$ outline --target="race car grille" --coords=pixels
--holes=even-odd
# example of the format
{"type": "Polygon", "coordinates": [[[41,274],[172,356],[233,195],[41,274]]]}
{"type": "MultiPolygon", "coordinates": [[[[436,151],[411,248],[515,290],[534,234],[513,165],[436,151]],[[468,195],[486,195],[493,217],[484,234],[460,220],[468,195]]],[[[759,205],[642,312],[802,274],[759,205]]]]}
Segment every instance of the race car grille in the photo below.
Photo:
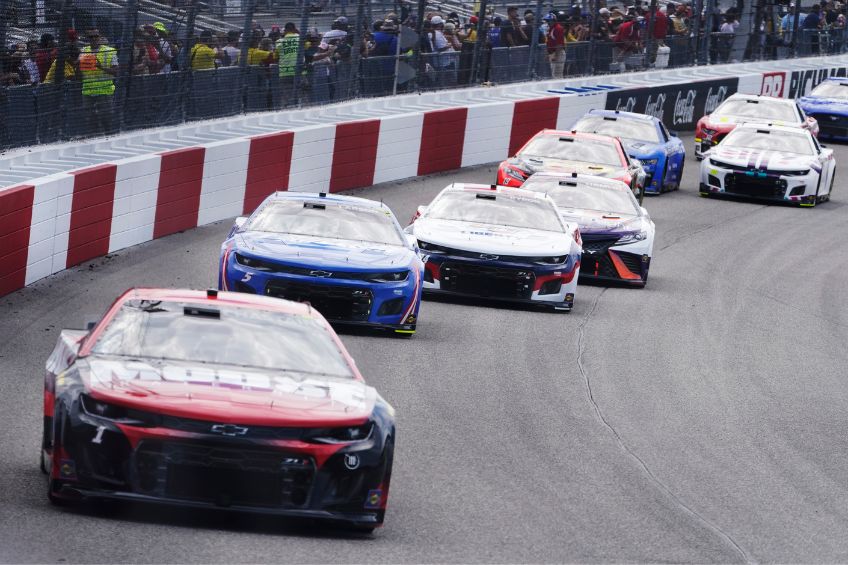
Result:
{"type": "Polygon", "coordinates": [[[272,280],[266,285],[265,295],[301,302],[306,302],[316,309],[327,319],[333,321],[368,321],[373,303],[373,295],[370,289],[333,285],[307,284],[272,280]]]}
{"type": "Polygon", "coordinates": [[[249,258],[237,252],[235,260],[240,264],[264,272],[271,272],[323,278],[370,281],[375,282],[401,281],[407,279],[409,271],[373,272],[369,271],[357,272],[333,271],[295,266],[262,259],[249,258]]]}
{"type": "Polygon", "coordinates": [[[583,247],[582,245],[584,256],[589,255],[605,253],[607,249],[618,241],[618,237],[611,237],[607,236],[605,237],[593,238],[591,235],[583,234],[583,247]]]}
{"type": "Polygon", "coordinates": [[[848,116],[833,114],[822,113],[820,114],[809,114],[818,121],[821,135],[830,136],[848,136],[848,116]]]}
{"type": "Polygon", "coordinates": [[[636,274],[641,274],[642,270],[642,256],[637,254],[615,251],[628,270],[636,274]]]}
{"type": "Polygon", "coordinates": [[[212,503],[221,506],[301,507],[307,504],[315,471],[314,462],[309,458],[294,454],[248,449],[241,449],[217,445],[143,441],[134,454],[135,489],[144,494],[191,501],[212,503]]]}
{"type": "Polygon", "coordinates": [[[610,278],[620,278],[608,254],[608,249],[618,241],[618,237],[602,236],[595,236],[583,234],[583,252],[581,258],[581,268],[580,272],[581,276],[590,276],[610,278]]]}
{"type": "Polygon", "coordinates": [[[753,176],[734,172],[725,176],[725,191],[729,193],[753,197],[770,198],[783,198],[786,190],[785,182],[778,178],[753,176]]]}
{"type": "Polygon", "coordinates": [[[446,262],[441,267],[440,275],[441,289],[466,294],[472,294],[484,297],[530,299],[532,295],[535,279],[535,273],[529,269],[515,269],[489,266],[476,264],[453,262],[446,262]]]}
{"type": "MultiPolygon", "coordinates": [[[[271,440],[278,439],[302,439],[307,429],[292,427],[282,427],[254,426],[231,426],[235,429],[245,430],[243,434],[239,434],[238,438],[245,439],[271,440]]],[[[220,427],[213,422],[170,416],[162,416],[161,427],[190,433],[203,434],[215,434],[226,435],[220,427]]]]}

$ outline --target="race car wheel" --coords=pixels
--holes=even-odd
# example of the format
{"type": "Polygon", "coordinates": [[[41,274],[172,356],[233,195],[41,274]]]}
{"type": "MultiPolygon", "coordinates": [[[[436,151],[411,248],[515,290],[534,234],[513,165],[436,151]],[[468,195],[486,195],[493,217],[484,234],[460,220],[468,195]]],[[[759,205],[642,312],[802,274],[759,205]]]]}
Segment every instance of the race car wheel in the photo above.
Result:
{"type": "Polygon", "coordinates": [[[830,186],[828,192],[824,197],[824,201],[830,201],[831,196],[834,185],[835,178],[835,174],[833,174],[831,180],[830,186]]]}
{"type": "Polygon", "coordinates": [[[681,160],[680,165],[680,166],[677,178],[677,183],[674,188],[674,190],[679,190],[682,183],[683,177],[683,173],[685,164],[685,160],[681,160]]]}

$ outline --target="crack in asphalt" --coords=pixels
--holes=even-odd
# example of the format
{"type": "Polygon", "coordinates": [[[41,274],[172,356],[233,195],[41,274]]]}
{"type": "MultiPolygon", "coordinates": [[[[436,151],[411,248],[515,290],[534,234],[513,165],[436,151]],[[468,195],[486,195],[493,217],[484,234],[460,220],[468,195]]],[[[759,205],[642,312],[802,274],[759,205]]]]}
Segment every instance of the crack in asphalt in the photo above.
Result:
{"type": "Polygon", "coordinates": [[[743,549],[731,536],[710,520],[689,506],[673,493],[669,487],[653,473],[644,460],[624,442],[623,438],[609,421],[595,399],[589,375],[584,366],[583,357],[586,347],[586,326],[597,309],[600,299],[609,288],[604,288],[595,298],[591,306],[578,327],[578,345],[577,366],[585,382],[587,397],[598,419],[614,438],[622,451],[634,460],[653,485],[683,511],[705,526],[709,530],[730,545],[740,556],[745,563],[754,563],[743,549]]]}

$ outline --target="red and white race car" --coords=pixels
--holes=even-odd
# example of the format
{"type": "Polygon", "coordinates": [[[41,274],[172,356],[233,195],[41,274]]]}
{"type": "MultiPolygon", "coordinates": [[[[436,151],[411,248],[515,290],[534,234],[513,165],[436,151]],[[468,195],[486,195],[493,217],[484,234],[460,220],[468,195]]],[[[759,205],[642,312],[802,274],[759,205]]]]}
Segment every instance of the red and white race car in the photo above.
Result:
{"type": "Polygon", "coordinates": [[[713,112],[701,118],[696,125],[695,140],[695,155],[698,160],[703,159],[704,153],[717,144],[739,124],[752,122],[763,124],[768,123],[779,126],[794,126],[809,130],[813,136],[818,136],[819,126],[816,119],[808,116],[795,100],[758,95],[735,93],[722,102],[713,112]]]}
{"type": "Polygon", "coordinates": [[[642,200],[646,173],[638,161],[629,157],[619,138],[596,134],[545,129],[539,132],[532,138],[512,157],[502,162],[499,167],[497,177],[497,184],[502,186],[519,187],[535,172],[576,173],[615,179],[623,182],[631,187],[638,199],[642,200]]]}

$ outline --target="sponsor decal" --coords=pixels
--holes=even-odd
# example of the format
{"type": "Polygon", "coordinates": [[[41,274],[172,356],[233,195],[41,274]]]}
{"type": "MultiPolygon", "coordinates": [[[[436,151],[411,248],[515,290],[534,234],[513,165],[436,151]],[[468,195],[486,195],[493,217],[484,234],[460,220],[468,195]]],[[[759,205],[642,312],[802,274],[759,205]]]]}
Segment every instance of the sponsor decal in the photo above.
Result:
{"type": "Polygon", "coordinates": [[[354,453],[349,453],[344,455],[344,463],[345,467],[349,470],[356,470],[360,465],[360,459],[358,455],[354,453]]]}
{"type": "Polygon", "coordinates": [[[379,508],[382,498],[382,489],[372,489],[367,493],[366,500],[364,506],[367,509],[374,509],[379,508]]]}
{"type": "Polygon", "coordinates": [[[788,86],[786,90],[786,97],[792,99],[801,97],[807,95],[817,86],[826,79],[831,76],[843,77],[848,76],[848,68],[844,67],[829,67],[831,68],[814,69],[799,71],[794,71],[790,74],[788,86]]]}
{"type": "Polygon", "coordinates": [[[760,95],[776,97],[783,97],[784,86],[786,79],[786,73],[782,71],[763,73],[760,95]]]}
{"type": "Polygon", "coordinates": [[[607,94],[606,109],[635,112],[651,115],[663,121],[668,127],[679,130],[694,130],[698,119],[706,113],[712,111],[729,96],[738,90],[738,78],[733,78],[697,82],[684,85],[667,85],[626,90],[607,94]]]}

